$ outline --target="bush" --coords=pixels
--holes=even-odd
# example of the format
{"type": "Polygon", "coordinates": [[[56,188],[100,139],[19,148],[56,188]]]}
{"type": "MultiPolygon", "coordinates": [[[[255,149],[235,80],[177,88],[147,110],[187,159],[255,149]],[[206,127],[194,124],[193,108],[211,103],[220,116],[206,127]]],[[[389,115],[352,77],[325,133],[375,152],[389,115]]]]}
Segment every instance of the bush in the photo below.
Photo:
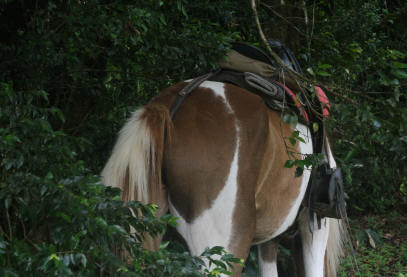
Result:
{"type": "Polygon", "coordinates": [[[202,255],[210,260],[215,253],[223,256],[221,261],[214,261],[215,265],[212,271],[204,270],[205,264],[201,258],[193,257],[186,253],[175,253],[165,249],[165,243],[160,251],[150,252],[141,248],[142,234],[148,233],[154,235],[164,233],[166,224],[175,225],[175,218],[168,215],[158,219],[153,216],[157,207],[153,205],[143,205],[137,202],[124,203],[120,199],[120,189],[107,187],[99,182],[99,177],[92,174],[77,157],[77,153],[85,143],[51,127],[49,120],[64,119],[57,108],[41,108],[48,103],[48,95],[42,91],[33,91],[22,94],[15,92],[10,84],[2,83],[0,94],[0,124],[0,150],[1,156],[0,169],[2,173],[0,183],[0,275],[5,276],[93,276],[97,273],[106,273],[110,275],[137,276],[216,276],[227,269],[232,262],[239,262],[219,248],[208,250],[202,255]],[[121,258],[118,249],[125,249],[133,261],[121,258]],[[135,229],[136,233],[130,233],[131,226],[135,229]],[[137,210],[142,212],[139,217],[137,210]]]}

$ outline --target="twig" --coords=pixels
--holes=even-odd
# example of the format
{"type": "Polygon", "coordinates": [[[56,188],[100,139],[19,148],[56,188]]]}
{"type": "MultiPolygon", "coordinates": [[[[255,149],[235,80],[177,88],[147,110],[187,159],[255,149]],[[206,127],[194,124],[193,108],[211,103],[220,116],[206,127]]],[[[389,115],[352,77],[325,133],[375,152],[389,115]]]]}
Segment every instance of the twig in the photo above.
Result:
{"type": "Polygon", "coordinates": [[[12,231],[10,219],[9,213],[7,208],[6,210],[6,213],[8,225],[9,231],[9,240],[12,241],[12,231]]]}
{"type": "Polygon", "coordinates": [[[314,33],[315,23],[315,0],[314,0],[313,5],[312,22],[311,32],[309,36],[308,46],[308,50],[310,53],[311,49],[311,44],[314,33]]]}
{"type": "Polygon", "coordinates": [[[310,85],[318,86],[325,89],[327,93],[334,95],[347,101],[353,104],[358,104],[357,102],[344,95],[338,93],[335,91],[344,91],[363,97],[368,100],[374,102],[380,102],[376,99],[371,97],[364,94],[363,92],[346,89],[334,86],[330,86],[322,83],[311,80],[293,70],[284,64],[280,57],[273,51],[268,43],[261,26],[257,10],[256,0],[251,0],[251,6],[254,14],[255,20],[260,37],[266,47],[266,48],[269,53],[285,71],[291,78],[297,81],[300,86],[306,88],[310,85]]]}
{"type": "Polygon", "coordinates": [[[272,6],[270,6],[262,2],[260,4],[265,7],[269,9],[272,13],[284,21],[299,33],[304,36],[306,36],[307,35],[303,32],[291,22],[286,18],[273,9],[272,6]]]}
{"type": "Polygon", "coordinates": [[[10,240],[10,239],[8,235],[7,236],[6,231],[5,233],[1,225],[0,226],[0,235],[4,235],[9,242],[10,240]]]}

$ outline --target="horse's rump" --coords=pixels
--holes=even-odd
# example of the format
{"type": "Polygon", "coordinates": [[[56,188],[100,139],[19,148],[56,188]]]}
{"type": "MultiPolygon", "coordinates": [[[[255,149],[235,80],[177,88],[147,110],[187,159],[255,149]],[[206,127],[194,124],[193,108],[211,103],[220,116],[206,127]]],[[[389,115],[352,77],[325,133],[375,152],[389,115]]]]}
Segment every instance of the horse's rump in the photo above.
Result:
{"type": "Polygon", "coordinates": [[[307,143],[298,141],[294,147],[285,141],[295,130],[281,119],[280,113],[267,108],[261,97],[233,85],[210,81],[205,81],[187,97],[171,120],[169,110],[178,93],[187,83],[182,82],[164,90],[146,105],[133,115],[123,129],[111,157],[102,174],[105,184],[122,187],[125,200],[141,200],[145,202],[154,202],[162,207],[160,214],[165,213],[168,206],[173,214],[179,217],[177,229],[185,239],[193,255],[200,255],[205,247],[222,246],[239,258],[246,259],[251,244],[265,242],[278,236],[290,227],[295,220],[308,183],[310,172],[306,169],[302,177],[294,178],[295,169],[283,167],[286,160],[295,158],[302,159],[302,154],[312,154],[312,142],[306,126],[300,124],[296,126],[307,143]]]}

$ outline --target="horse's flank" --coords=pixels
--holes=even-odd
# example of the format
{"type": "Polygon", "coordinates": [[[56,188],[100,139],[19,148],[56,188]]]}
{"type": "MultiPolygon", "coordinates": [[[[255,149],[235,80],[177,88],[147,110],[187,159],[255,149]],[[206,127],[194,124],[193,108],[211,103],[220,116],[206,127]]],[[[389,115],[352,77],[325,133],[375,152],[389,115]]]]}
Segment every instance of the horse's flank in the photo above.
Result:
{"type": "MultiPolygon", "coordinates": [[[[218,245],[223,246],[237,257],[245,259],[252,244],[265,242],[281,234],[294,222],[304,195],[310,172],[306,170],[302,177],[294,178],[294,168],[284,168],[285,161],[289,159],[288,150],[293,152],[297,158],[301,158],[298,153],[307,154],[312,153],[312,144],[305,126],[297,126],[307,143],[299,143],[288,149],[284,137],[290,136],[293,129],[281,120],[280,114],[267,108],[260,97],[232,85],[206,81],[185,100],[171,122],[169,111],[172,102],[185,83],[180,83],[163,91],[149,103],[134,113],[122,130],[112,155],[102,173],[104,184],[122,188],[124,200],[137,200],[147,203],[152,202],[160,205],[159,215],[166,213],[168,209],[180,219],[177,229],[185,239],[192,254],[199,255],[207,247],[218,245]]],[[[159,238],[154,241],[148,241],[146,247],[155,248],[159,245],[159,238]]],[[[276,268],[275,261],[266,267],[276,268]]],[[[242,268],[237,268],[234,274],[239,274],[242,268]]]]}

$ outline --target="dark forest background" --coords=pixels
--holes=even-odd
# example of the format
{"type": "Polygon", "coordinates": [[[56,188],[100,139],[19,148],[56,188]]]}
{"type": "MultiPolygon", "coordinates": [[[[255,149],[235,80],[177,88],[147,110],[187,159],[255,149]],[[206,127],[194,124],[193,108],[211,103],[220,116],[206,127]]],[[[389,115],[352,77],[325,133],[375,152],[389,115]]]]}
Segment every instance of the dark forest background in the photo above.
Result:
{"type": "MultiPolygon", "coordinates": [[[[262,48],[249,1],[140,0],[136,1],[92,0],[82,1],[0,0],[0,276],[101,276],[112,275],[135,276],[216,276],[216,272],[197,272],[202,260],[187,255],[184,248],[164,245],[160,251],[153,253],[142,250],[138,238],[127,236],[131,224],[140,232],[163,232],[165,224],[174,225],[174,220],[170,215],[158,220],[153,217],[155,206],[120,202],[120,191],[102,186],[98,176],[110,153],[118,131],[133,110],[146,102],[164,88],[181,80],[194,77],[213,69],[234,41],[248,42],[262,48]],[[116,255],[113,246],[127,248],[135,260],[131,264],[116,255]],[[128,208],[142,209],[144,217],[132,218],[128,208]]],[[[407,3],[403,1],[317,0],[313,1],[269,0],[257,4],[266,37],[280,39],[295,53],[307,76],[331,88],[327,93],[333,104],[332,115],[328,123],[336,158],[344,173],[348,209],[363,276],[407,276],[407,94],[407,3]],[[378,265],[377,259],[387,261],[378,265]]],[[[353,273],[351,259],[344,262],[343,277],[353,273]]],[[[224,254],[224,261],[217,266],[218,274],[232,258],[224,254]]],[[[249,264],[246,277],[256,275],[255,264],[249,264]]],[[[205,255],[222,254],[222,249],[211,249],[205,255]]],[[[253,262],[256,256],[252,253],[248,259],[253,262]]]]}

